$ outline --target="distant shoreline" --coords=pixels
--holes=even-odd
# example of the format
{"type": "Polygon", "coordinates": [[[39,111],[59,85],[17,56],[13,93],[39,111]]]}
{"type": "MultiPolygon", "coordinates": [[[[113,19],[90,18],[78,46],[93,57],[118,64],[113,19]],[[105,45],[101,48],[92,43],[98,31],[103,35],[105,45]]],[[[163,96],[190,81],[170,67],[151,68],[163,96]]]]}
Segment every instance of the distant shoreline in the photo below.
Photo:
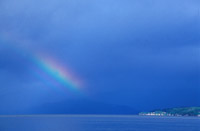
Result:
{"type": "Polygon", "coordinates": [[[136,115],[117,115],[109,114],[111,115],[107,114],[105,115],[99,114],[33,114],[29,115],[0,115],[0,118],[7,117],[139,117],[137,116],[146,117],[169,117],[167,118],[172,117],[184,117],[186,118],[191,117],[200,118],[197,116],[166,116],[150,115],[138,115],[140,114],[136,115]]]}
{"type": "Polygon", "coordinates": [[[149,112],[140,112],[139,115],[144,116],[172,116],[172,117],[174,116],[179,117],[183,116],[185,117],[189,116],[192,117],[190,116],[195,117],[200,117],[200,107],[186,107],[182,108],[174,108],[162,109],[156,110],[149,112]]]}

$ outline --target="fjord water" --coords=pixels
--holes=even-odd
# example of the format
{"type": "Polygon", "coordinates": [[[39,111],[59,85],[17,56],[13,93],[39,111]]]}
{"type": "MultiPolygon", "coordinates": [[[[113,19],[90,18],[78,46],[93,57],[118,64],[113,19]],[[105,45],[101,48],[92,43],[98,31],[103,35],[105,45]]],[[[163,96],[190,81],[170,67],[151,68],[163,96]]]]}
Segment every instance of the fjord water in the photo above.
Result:
{"type": "Polygon", "coordinates": [[[32,115],[28,116],[0,116],[0,131],[200,131],[200,118],[194,117],[166,117],[144,116],[117,116],[95,115],[42,115],[32,115]]]}

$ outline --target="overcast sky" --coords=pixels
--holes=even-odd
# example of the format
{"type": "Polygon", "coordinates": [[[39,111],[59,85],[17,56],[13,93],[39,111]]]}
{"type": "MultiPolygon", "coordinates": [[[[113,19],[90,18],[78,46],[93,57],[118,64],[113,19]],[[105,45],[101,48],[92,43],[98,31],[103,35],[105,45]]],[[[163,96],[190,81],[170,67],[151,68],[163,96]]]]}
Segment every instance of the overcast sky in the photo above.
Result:
{"type": "Polygon", "coordinates": [[[14,112],[17,110],[26,110],[51,102],[56,102],[73,99],[81,99],[85,98],[110,104],[127,105],[142,110],[149,110],[157,108],[163,108],[185,106],[200,106],[200,100],[200,39],[200,0],[85,0],[0,0],[0,99],[1,113],[14,112]],[[40,59],[41,54],[55,61],[64,68],[70,69],[82,82],[80,94],[53,89],[40,78],[36,77],[31,67],[34,66],[33,57],[40,59]]]}

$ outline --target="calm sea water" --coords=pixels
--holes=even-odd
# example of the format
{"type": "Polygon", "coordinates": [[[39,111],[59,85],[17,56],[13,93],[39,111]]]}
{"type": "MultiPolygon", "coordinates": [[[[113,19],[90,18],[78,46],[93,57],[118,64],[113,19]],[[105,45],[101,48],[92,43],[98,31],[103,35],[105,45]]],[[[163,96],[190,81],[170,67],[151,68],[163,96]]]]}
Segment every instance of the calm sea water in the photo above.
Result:
{"type": "Polygon", "coordinates": [[[162,117],[142,116],[105,116],[101,115],[97,116],[82,115],[77,116],[61,115],[51,115],[49,116],[1,116],[0,119],[0,131],[200,131],[200,118],[194,117],[162,117]]]}

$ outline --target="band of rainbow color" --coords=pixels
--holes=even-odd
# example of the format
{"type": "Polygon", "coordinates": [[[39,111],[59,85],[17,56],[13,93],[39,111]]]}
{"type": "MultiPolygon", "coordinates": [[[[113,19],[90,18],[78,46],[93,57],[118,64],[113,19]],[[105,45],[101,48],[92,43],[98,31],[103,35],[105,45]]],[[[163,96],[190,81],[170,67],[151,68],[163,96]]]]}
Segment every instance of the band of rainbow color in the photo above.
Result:
{"type": "Polygon", "coordinates": [[[58,65],[58,62],[55,62],[55,61],[43,58],[41,56],[39,57],[35,57],[35,59],[33,59],[34,64],[36,65],[35,70],[38,73],[55,86],[65,87],[71,90],[76,91],[80,88],[80,83],[72,74],[68,69],[67,71],[66,65],[64,69],[62,66],[58,65]]]}
{"type": "Polygon", "coordinates": [[[9,35],[9,33],[4,33],[0,36],[0,40],[4,43],[9,44],[13,48],[14,48],[23,54],[28,54],[28,58],[30,62],[31,61],[32,68],[34,72],[33,74],[38,74],[36,75],[40,77],[40,79],[45,79],[45,80],[48,84],[48,86],[58,87],[67,89],[73,91],[80,92],[81,84],[80,79],[76,78],[74,74],[72,76],[72,72],[66,65],[64,66],[60,66],[60,62],[55,62],[57,61],[53,60],[51,56],[45,57],[42,55],[33,51],[28,48],[24,46],[18,46],[21,44],[25,44],[28,42],[25,40],[17,39],[17,37],[14,38],[9,35]]]}

